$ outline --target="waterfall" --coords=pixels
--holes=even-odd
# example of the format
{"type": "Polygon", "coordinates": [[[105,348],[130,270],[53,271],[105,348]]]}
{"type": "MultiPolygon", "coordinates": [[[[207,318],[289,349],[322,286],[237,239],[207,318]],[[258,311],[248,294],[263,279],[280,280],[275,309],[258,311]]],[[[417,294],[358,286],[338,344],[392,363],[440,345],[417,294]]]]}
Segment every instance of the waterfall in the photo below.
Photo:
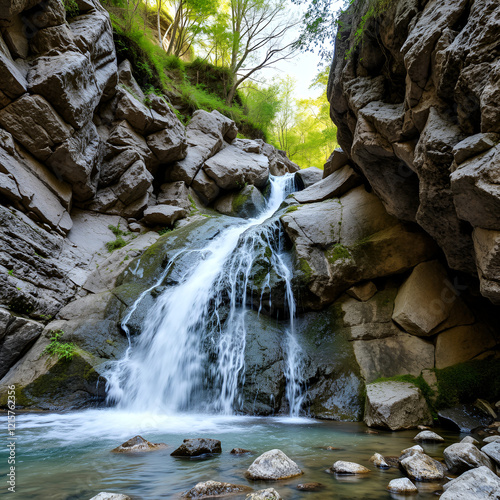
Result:
{"type": "MultiPolygon", "coordinates": [[[[264,209],[255,218],[247,220],[238,219],[200,250],[197,264],[186,270],[177,285],[167,287],[156,300],[143,325],[141,334],[135,339],[130,338],[127,323],[140,302],[150,292],[161,284],[175,260],[174,256],[154,285],[140,295],[124,318],[122,326],[129,337],[129,347],[123,359],[115,363],[107,376],[108,401],[130,410],[155,409],[166,412],[199,410],[230,414],[242,403],[241,388],[244,381],[246,331],[245,316],[247,297],[256,250],[265,248],[270,250],[270,262],[273,270],[286,284],[286,307],[288,314],[288,326],[283,348],[285,361],[286,393],[291,415],[298,415],[303,397],[301,375],[300,348],[294,336],[295,303],[291,282],[291,271],[283,259],[283,231],[278,218],[272,218],[282,202],[294,189],[294,176],[289,174],[281,177],[270,176],[270,193],[264,209]]],[[[262,292],[269,282],[263,281],[262,292]]],[[[259,306],[263,307],[262,295],[259,306]]]]}

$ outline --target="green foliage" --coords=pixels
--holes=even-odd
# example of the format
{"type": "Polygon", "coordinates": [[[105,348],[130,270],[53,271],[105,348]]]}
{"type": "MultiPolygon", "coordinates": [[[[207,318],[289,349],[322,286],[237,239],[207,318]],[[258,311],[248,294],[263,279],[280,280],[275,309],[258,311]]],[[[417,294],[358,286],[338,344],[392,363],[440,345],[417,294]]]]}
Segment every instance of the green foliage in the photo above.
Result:
{"type": "Polygon", "coordinates": [[[122,236],[129,236],[130,232],[123,231],[120,227],[119,223],[118,226],[109,225],[108,228],[112,231],[116,238],[112,241],[107,242],[105,246],[110,253],[117,249],[124,247],[128,242],[122,236]]]}
{"type": "Polygon", "coordinates": [[[55,355],[61,360],[71,360],[76,352],[76,346],[72,343],[62,343],[60,339],[65,333],[61,330],[52,331],[51,343],[47,345],[43,352],[51,357],[55,355]]]}
{"type": "Polygon", "coordinates": [[[500,380],[498,376],[500,372],[500,359],[487,359],[483,360],[475,360],[459,364],[442,369],[436,369],[435,371],[438,383],[438,396],[436,402],[436,408],[439,409],[453,406],[459,403],[472,403],[478,398],[483,398],[496,400],[500,399],[500,380]]]}
{"type": "Polygon", "coordinates": [[[167,228],[165,228],[158,230],[158,234],[161,236],[162,236],[172,231],[172,230],[173,229],[165,227],[167,228]]]}
{"type": "Polygon", "coordinates": [[[341,244],[336,244],[329,250],[328,255],[328,260],[332,263],[336,262],[337,260],[346,259],[351,259],[351,255],[348,248],[341,244]]]}
{"type": "Polygon", "coordinates": [[[10,269],[8,272],[8,275],[13,276],[14,276],[14,269],[10,269]]]}
{"type": "Polygon", "coordinates": [[[78,5],[76,1],[77,0],[63,0],[64,5],[66,12],[66,17],[68,18],[72,18],[78,16],[80,13],[78,5]]]}

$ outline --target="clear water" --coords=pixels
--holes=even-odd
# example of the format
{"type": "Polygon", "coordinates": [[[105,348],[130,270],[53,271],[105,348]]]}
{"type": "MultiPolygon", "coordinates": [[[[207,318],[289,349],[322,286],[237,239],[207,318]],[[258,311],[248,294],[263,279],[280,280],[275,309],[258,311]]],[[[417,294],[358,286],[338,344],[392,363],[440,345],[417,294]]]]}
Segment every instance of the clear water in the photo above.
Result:
{"type": "MultiPolygon", "coordinates": [[[[301,379],[300,349],[294,337],[295,302],[291,284],[292,274],[283,257],[283,232],[279,220],[269,221],[287,195],[294,191],[294,176],[270,177],[270,194],[264,209],[253,220],[238,219],[202,250],[197,264],[186,270],[178,285],[166,288],[150,311],[138,340],[131,344],[124,358],[114,365],[107,375],[109,402],[123,409],[138,411],[146,407],[174,414],[181,411],[206,410],[229,415],[242,404],[241,390],[244,383],[244,359],[246,336],[245,311],[249,283],[252,279],[251,272],[256,257],[262,248],[269,248],[272,269],[285,283],[286,307],[289,319],[289,328],[283,341],[286,354],[287,397],[291,415],[298,415],[304,394],[301,379]]],[[[122,328],[127,331],[127,320],[147,292],[138,298],[125,320],[122,328]]],[[[168,266],[159,278],[156,286],[160,285],[169,270],[168,266]]],[[[267,288],[264,280],[263,291],[267,288]]]]}
{"type": "MultiPolygon", "coordinates": [[[[172,417],[150,413],[132,413],[110,409],[59,414],[28,413],[18,416],[17,483],[18,489],[15,495],[7,493],[5,484],[0,485],[0,497],[18,499],[85,500],[102,491],[126,493],[135,500],[174,499],[200,481],[217,480],[249,485],[256,489],[272,486],[277,489],[285,500],[306,499],[312,500],[333,499],[339,500],[356,499],[365,500],[398,499],[385,490],[390,480],[402,476],[398,469],[378,470],[368,460],[374,452],[397,456],[401,450],[415,444],[412,440],[417,431],[384,432],[374,435],[366,434],[364,424],[312,420],[301,418],[268,418],[183,414],[172,417]],[[243,473],[258,455],[273,448],[279,448],[299,464],[306,474],[297,478],[275,482],[248,482],[243,473]],[[198,460],[175,459],[169,455],[187,437],[209,437],[221,440],[223,453],[219,456],[198,460]],[[138,434],[153,442],[166,442],[170,448],[153,452],[128,455],[110,453],[111,449],[138,434]],[[372,470],[366,477],[339,477],[323,472],[337,460],[355,461],[372,470]],[[321,482],[326,488],[318,493],[297,491],[296,485],[302,482],[321,482]],[[234,446],[254,450],[254,455],[233,456],[229,452],[234,446]],[[326,450],[325,446],[334,446],[338,450],[326,450]]],[[[436,429],[447,440],[441,444],[424,444],[425,452],[441,459],[443,449],[461,438],[457,433],[436,429]]],[[[416,500],[432,500],[434,484],[422,483],[416,500]]],[[[0,473],[6,473],[7,448],[0,445],[0,473]]],[[[0,443],[7,443],[5,417],[1,415],[0,443]]],[[[242,500],[245,494],[230,498],[242,500]]]]}

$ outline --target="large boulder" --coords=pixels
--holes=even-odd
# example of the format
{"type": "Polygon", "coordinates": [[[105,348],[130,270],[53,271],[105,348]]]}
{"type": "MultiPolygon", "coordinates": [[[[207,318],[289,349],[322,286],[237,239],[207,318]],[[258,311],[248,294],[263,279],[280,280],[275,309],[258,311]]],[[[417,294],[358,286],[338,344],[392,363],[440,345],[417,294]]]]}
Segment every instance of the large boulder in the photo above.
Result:
{"type": "Polygon", "coordinates": [[[250,218],[258,216],[260,212],[262,212],[265,207],[265,200],[262,194],[257,187],[250,185],[245,187],[237,193],[230,193],[219,198],[214,205],[215,209],[222,214],[245,218],[250,218]]]}
{"type": "Polygon", "coordinates": [[[438,481],[444,479],[445,468],[441,463],[420,451],[418,451],[399,459],[400,466],[411,479],[417,481],[438,481]]]}
{"type": "Polygon", "coordinates": [[[156,226],[154,225],[165,226],[172,226],[174,222],[186,216],[187,214],[187,210],[178,206],[168,205],[158,205],[147,208],[144,212],[144,222],[149,225],[156,226]]]}
{"type": "Polygon", "coordinates": [[[444,485],[444,493],[440,496],[441,500],[493,500],[498,498],[498,491],[500,491],[500,478],[486,466],[482,466],[463,473],[457,478],[452,480],[444,485]]]}
{"type": "Polygon", "coordinates": [[[266,156],[259,154],[255,154],[247,153],[236,147],[230,145],[205,162],[203,169],[208,176],[214,180],[219,188],[228,190],[242,188],[247,184],[254,185],[259,188],[264,187],[267,182],[269,175],[269,162],[266,156]]]}
{"type": "Polygon", "coordinates": [[[456,473],[460,474],[470,469],[485,466],[494,471],[494,466],[492,460],[484,453],[478,449],[475,445],[468,443],[454,443],[448,447],[442,452],[448,469],[456,473]]]}
{"type": "Polygon", "coordinates": [[[434,246],[427,236],[409,227],[404,226],[386,212],[380,200],[361,186],[350,191],[340,198],[296,207],[289,207],[281,218],[287,234],[294,244],[294,252],[296,261],[295,274],[313,297],[311,306],[320,307],[338,297],[342,291],[361,281],[403,272],[431,256],[434,250],[434,246]]]}
{"type": "Polygon", "coordinates": [[[395,300],[393,320],[409,333],[423,337],[433,335],[443,329],[455,326],[472,323],[474,319],[467,307],[458,296],[458,292],[450,281],[445,270],[437,260],[422,263],[415,267],[410,276],[401,287],[395,300]],[[446,321],[454,310],[450,321],[446,321]]]}
{"type": "Polygon", "coordinates": [[[426,402],[420,390],[415,385],[404,382],[379,382],[366,385],[366,401],[364,421],[368,426],[386,428],[393,430],[407,429],[414,428],[421,424],[428,425],[432,423],[432,417],[426,402]]]}
{"type": "Polygon", "coordinates": [[[270,480],[280,480],[298,476],[303,474],[303,471],[299,468],[297,464],[288,457],[279,449],[273,449],[259,456],[250,466],[245,474],[248,479],[269,481],[270,480]]]}
{"type": "Polygon", "coordinates": [[[296,172],[295,177],[300,188],[305,189],[320,181],[323,177],[323,170],[316,167],[309,167],[300,170],[296,172]]]}

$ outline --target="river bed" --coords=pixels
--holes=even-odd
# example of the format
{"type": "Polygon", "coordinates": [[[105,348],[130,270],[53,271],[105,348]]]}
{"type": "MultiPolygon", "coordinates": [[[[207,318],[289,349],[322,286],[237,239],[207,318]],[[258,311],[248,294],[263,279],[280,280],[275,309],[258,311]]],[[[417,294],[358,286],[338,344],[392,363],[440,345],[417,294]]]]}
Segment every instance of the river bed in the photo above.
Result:
{"type": "MultiPolygon", "coordinates": [[[[284,500],[307,499],[312,500],[331,499],[346,500],[350,499],[375,500],[401,498],[386,491],[389,480],[403,476],[398,469],[379,470],[368,461],[375,451],[385,455],[399,455],[400,451],[415,444],[412,440],[418,430],[396,432],[380,431],[376,434],[368,434],[365,424],[316,420],[304,418],[225,416],[187,414],[165,415],[130,413],[113,409],[62,413],[22,413],[17,416],[16,428],[17,442],[16,454],[17,490],[15,496],[16,500],[33,499],[72,500],[89,499],[101,491],[125,493],[135,500],[175,499],[201,481],[216,480],[249,485],[256,489],[272,486],[279,491],[284,500]],[[293,479],[275,482],[249,482],[244,477],[245,470],[260,454],[278,447],[302,468],[304,475],[293,479]],[[196,437],[216,438],[222,441],[222,454],[202,459],[182,459],[170,457],[170,453],[182,443],[183,439],[196,437]],[[137,454],[114,454],[109,451],[137,434],[152,442],[169,444],[167,449],[137,454]],[[338,476],[324,472],[337,460],[354,461],[372,470],[366,477],[338,476]],[[326,487],[320,492],[302,492],[295,489],[298,483],[320,482],[326,487]],[[250,449],[255,454],[236,456],[229,453],[235,447],[250,449]],[[338,449],[328,451],[327,445],[338,449]]],[[[439,444],[422,444],[427,454],[441,460],[443,449],[461,438],[460,434],[443,429],[435,429],[446,441],[439,444]]],[[[435,498],[435,483],[417,483],[419,494],[411,498],[418,500],[435,498]]],[[[0,454],[0,471],[6,473],[8,449],[2,444],[0,454]]],[[[6,414],[0,416],[2,420],[1,443],[7,443],[6,414]]],[[[3,484],[0,496],[9,495],[3,484]]],[[[244,494],[230,497],[238,500],[246,498],[244,494]]]]}

